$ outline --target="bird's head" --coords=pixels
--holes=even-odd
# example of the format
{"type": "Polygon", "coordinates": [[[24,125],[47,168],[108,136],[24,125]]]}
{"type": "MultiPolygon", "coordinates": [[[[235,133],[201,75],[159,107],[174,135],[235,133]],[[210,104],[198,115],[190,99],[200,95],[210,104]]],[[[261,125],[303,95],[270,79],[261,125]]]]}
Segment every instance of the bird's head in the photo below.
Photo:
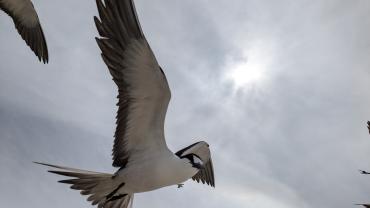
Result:
{"type": "Polygon", "coordinates": [[[205,164],[210,160],[210,153],[209,144],[203,141],[202,141],[195,143],[183,149],[179,150],[176,154],[179,158],[184,159],[188,159],[193,166],[199,169],[203,169],[205,164]]]}

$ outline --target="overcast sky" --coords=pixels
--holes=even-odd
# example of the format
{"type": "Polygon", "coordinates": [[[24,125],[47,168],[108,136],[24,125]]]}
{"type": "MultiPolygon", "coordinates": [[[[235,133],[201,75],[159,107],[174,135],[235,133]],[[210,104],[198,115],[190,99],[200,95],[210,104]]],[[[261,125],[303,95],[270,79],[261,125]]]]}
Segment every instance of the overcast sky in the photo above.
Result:
{"type": "MultiPolygon", "coordinates": [[[[370,0],[331,0],[321,1],[299,0],[135,0],[143,30],[167,76],[172,92],[172,97],[166,119],[166,137],[169,148],[175,151],[201,139],[210,143],[215,170],[216,189],[189,180],[181,190],[175,186],[135,195],[134,207],[220,208],[230,207],[271,208],[341,208],[354,207],[354,203],[370,202],[370,177],[359,174],[358,169],[370,170],[370,139],[365,124],[370,117],[370,0]]],[[[4,12],[0,14],[0,207],[77,208],[90,206],[78,192],[56,182],[62,178],[48,173],[45,168],[35,165],[30,161],[39,161],[103,172],[113,172],[111,157],[116,109],[116,88],[100,56],[100,52],[94,39],[97,34],[92,17],[97,14],[95,1],[81,0],[48,1],[34,0],[48,42],[50,61],[48,65],[41,64],[17,33],[11,20],[4,12]]]]}

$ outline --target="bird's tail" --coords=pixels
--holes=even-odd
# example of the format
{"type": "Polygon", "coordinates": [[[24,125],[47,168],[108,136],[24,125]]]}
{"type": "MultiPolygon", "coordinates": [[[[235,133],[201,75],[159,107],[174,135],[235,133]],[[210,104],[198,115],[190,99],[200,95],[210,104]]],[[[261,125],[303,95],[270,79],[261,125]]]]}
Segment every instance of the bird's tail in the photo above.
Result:
{"type": "Polygon", "coordinates": [[[124,183],[116,185],[118,184],[113,179],[112,174],[102,173],[89,171],[66,167],[58,166],[44,163],[34,162],[37,164],[43,165],[58,169],[59,170],[49,170],[48,172],[69,177],[71,178],[69,179],[59,181],[60,183],[71,184],[70,189],[81,190],[81,195],[90,195],[86,200],[91,201],[92,205],[98,205],[98,208],[125,208],[132,207],[133,198],[133,194],[126,194],[120,195],[116,193],[124,184],[124,183]]]}

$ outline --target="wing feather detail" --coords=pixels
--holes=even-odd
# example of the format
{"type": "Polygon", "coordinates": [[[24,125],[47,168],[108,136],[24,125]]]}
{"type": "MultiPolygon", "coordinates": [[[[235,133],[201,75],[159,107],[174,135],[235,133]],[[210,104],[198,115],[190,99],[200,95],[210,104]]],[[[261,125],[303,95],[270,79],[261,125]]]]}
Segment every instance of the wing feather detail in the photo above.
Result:
{"type": "Polygon", "coordinates": [[[125,167],[129,162],[147,158],[159,151],[167,148],[164,136],[164,121],[168,105],[171,95],[167,80],[142,32],[135,10],[134,4],[132,0],[97,0],[97,4],[99,16],[94,18],[95,23],[100,36],[97,40],[98,45],[102,52],[102,58],[108,68],[111,75],[118,88],[118,111],[116,119],[117,126],[113,148],[113,166],[118,167],[125,167]]]}
{"type": "Polygon", "coordinates": [[[49,58],[47,45],[44,33],[42,28],[37,14],[31,1],[27,0],[23,1],[3,0],[0,0],[0,8],[12,18],[16,28],[18,32],[22,38],[35,54],[38,58],[38,59],[44,63],[48,62],[49,58]]]}
{"type": "Polygon", "coordinates": [[[211,158],[204,166],[204,169],[199,170],[199,172],[191,178],[195,181],[199,183],[200,182],[202,182],[204,184],[211,185],[209,186],[215,187],[215,182],[213,166],[211,158]]]}

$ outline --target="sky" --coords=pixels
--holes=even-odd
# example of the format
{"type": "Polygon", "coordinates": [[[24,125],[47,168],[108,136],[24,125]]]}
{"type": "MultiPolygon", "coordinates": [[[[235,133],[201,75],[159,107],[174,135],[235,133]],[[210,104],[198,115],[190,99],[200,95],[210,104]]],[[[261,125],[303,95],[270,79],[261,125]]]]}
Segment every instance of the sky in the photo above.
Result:
{"type": "MultiPolygon", "coordinates": [[[[217,0],[136,0],[136,6],[144,33],[167,77],[172,93],[165,126],[167,144],[174,152],[202,139],[210,144],[215,172],[216,189],[189,180],[181,190],[173,186],[146,193],[135,194],[134,207],[223,208],[227,207],[266,208],[340,208],[355,207],[354,203],[370,203],[370,177],[360,175],[358,169],[370,170],[370,139],[365,122],[370,119],[370,96],[368,90],[370,86],[370,0],[332,0],[320,1],[298,0],[217,0]]],[[[84,197],[64,184],[57,183],[62,177],[47,173],[45,168],[31,163],[38,161],[96,171],[113,173],[111,154],[115,124],[117,90],[100,56],[100,52],[94,38],[98,35],[92,18],[97,12],[95,1],[79,0],[50,1],[34,0],[48,43],[50,63],[46,65],[40,63],[18,34],[10,18],[0,11],[0,195],[2,207],[72,208],[91,207],[84,197]]]]}

